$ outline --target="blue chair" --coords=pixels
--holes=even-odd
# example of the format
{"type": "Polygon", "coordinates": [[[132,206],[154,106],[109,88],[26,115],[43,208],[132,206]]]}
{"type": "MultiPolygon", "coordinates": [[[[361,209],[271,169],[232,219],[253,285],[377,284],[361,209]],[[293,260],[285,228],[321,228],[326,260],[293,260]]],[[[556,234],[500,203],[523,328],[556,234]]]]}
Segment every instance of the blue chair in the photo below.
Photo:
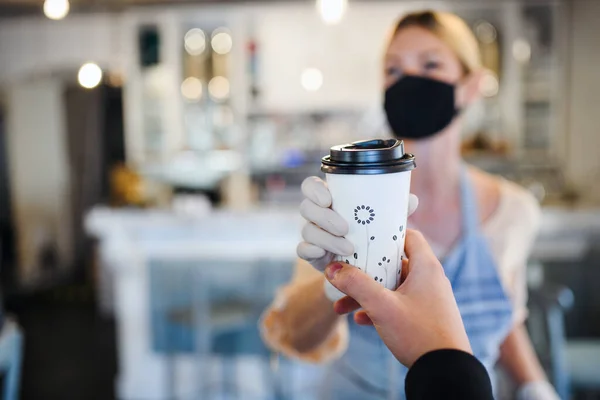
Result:
{"type": "Polygon", "coordinates": [[[245,355],[257,356],[262,361],[258,364],[266,381],[265,386],[272,392],[267,395],[263,393],[256,398],[278,398],[277,380],[269,367],[270,351],[264,346],[258,331],[257,322],[261,313],[273,298],[276,288],[289,279],[293,268],[287,263],[263,261],[253,263],[223,260],[215,261],[168,261],[152,260],[150,264],[150,299],[153,349],[167,358],[171,397],[175,398],[174,356],[178,354],[194,354],[197,364],[197,398],[238,398],[251,399],[251,391],[235,379],[240,356],[245,355]],[[216,354],[222,367],[220,377],[217,382],[206,379],[216,354]]]}
{"type": "MultiPolygon", "coordinates": [[[[15,400],[19,398],[22,359],[23,345],[23,335],[17,323],[12,319],[5,316],[3,305],[3,299],[0,295],[0,372],[4,377],[3,400],[15,400]]],[[[0,242],[0,267],[2,264],[2,247],[0,242]]]]}
{"type": "Polygon", "coordinates": [[[16,322],[9,318],[5,319],[0,332],[0,370],[4,375],[3,400],[17,400],[19,396],[22,358],[23,338],[21,331],[16,322]]]}
{"type": "MultiPolygon", "coordinates": [[[[600,339],[566,339],[564,324],[564,313],[573,307],[575,299],[571,290],[563,286],[545,284],[540,289],[532,290],[530,298],[534,306],[533,313],[537,309],[542,311],[540,319],[544,325],[543,338],[545,345],[539,348],[539,335],[534,336],[538,345],[539,356],[559,394],[562,399],[569,399],[571,394],[581,394],[590,398],[596,398],[600,393],[600,339]]],[[[532,315],[531,321],[535,319],[539,315],[532,315]]]]}
{"type": "Polygon", "coordinates": [[[588,396],[590,398],[598,398],[600,395],[600,340],[596,339],[579,339],[567,341],[566,350],[567,363],[571,380],[571,385],[574,391],[588,396]]]}
{"type": "Polygon", "coordinates": [[[581,394],[590,398],[596,398],[600,393],[600,339],[566,339],[564,324],[564,313],[572,308],[575,300],[572,291],[563,286],[546,284],[541,288],[530,293],[532,302],[543,311],[542,320],[545,325],[544,333],[545,345],[538,352],[541,360],[558,392],[562,399],[569,399],[571,394],[581,394]]]}
{"type": "Polygon", "coordinates": [[[530,315],[527,323],[532,340],[540,361],[561,399],[570,399],[570,377],[567,359],[567,343],[564,325],[564,314],[574,305],[574,296],[571,290],[563,286],[545,283],[538,288],[530,289],[529,294],[529,305],[530,315]]]}

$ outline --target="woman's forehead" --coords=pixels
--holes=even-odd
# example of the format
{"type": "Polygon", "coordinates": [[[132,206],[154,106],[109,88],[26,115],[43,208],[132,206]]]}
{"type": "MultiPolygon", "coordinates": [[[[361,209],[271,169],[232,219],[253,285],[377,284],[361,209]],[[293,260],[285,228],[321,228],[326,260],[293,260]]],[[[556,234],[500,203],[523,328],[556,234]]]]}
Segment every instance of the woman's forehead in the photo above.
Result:
{"type": "Polygon", "coordinates": [[[434,34],[426,29],[416,26],[414,27],[407,27],[403,28],[396,33],[391,40],[386,52],[386,57],[395,58],[406,53],[412,52],[417,53],[438,53],[451,52],[448,46],[439,38],[434,34]]]}

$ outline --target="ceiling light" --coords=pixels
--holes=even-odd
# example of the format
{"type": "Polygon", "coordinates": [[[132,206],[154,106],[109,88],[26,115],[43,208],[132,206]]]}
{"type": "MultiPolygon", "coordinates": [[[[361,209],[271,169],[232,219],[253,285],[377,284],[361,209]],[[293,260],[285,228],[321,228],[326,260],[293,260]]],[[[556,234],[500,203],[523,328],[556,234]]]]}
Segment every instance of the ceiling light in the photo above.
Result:
{"type": "Polygon", "coordinates": [[[220,76],[215,76],[209,81],[208,88],[209,94],[213,100],[218,101],[222,101],[226,100],[229,96],[230,92],[230,84],[228,79],[224,77],[220,76]]]}
{"type": "Polygon", "coordinates": [[[225,31],[222,28],[214,31],[212,36],[211,45],[215,53],[222,55],[224,55],[230,52],[232,48],[233,43],[232,38],[229,32],[225,31]]]}
{"type": "Polygon", "coordinates": [[[318,11],[321,17],[326,24],[335,24],[339,23],[342,19],[346,11],[347,7],[347,0],[316,0],[316,6],[318,11]]]}
{"type": "Polygon", "coordinates": [[[495,27],[490,23],[486,21],[479,21],[475,26],[474,30],[477,37],[482,43],[489,44],[493,43],[497,38],[497,32],[495,27]]]}
{"type": "Polygon", "coordinates": [[[528,63],[531,58],[531,46],[527,40],[523,39],[518,39],[513,42],[512,50],[513,56],[515,60],[521,63],[528,63]]]}
{"type": "Polygon", "coordinates": [[[203,92],[203,88],[201,80],[195,77],[189,77],[185,79],[181,85],[181,93],[185,99],[191,102],[195,102],[199,101],[202,97],[203,92]]]}
{"type": "Polygon", "coordinates": [[[480,93],[485,97],[493,97],[497,95],[499,91],[499,84],[498,77],[494,73],[490,71],[486,71],[481,80],[480,85],[480,93]]]}
{"type": "Polygon", "coordinates": [[[101,68],[96,64],[92,63],[88,63],[83,65],[80,69],[78,73],[78,78],[79,84],[83,87],[88,89],[92,89],[98,86],[102,79],[103,74],[101,68]]]}
{"type": "Polygon", "coordinates": [[[44,14],[50,19],[55,20],[60,20],[64,18],[68,15],[70,8],[70,4],[68,0],[45,0],[43,7],[44,14]]]}
{"type": "Polygon", "coordinates": [[[322,72],[318,69],[314,68],[307,68],[302,72],[301,79],[301,84],[306,91],[317,91],[322,87],[323,83],[323,76],[322,72]]]}
{"type": "Polygon", "coordinates": [[[186,50],[190,55],[195,56],[199,55],[203,53],[206,47],[206,37],[204,32],[201,29],[195,28],[187,32],[184,38],[184,45],[186,50]]]}

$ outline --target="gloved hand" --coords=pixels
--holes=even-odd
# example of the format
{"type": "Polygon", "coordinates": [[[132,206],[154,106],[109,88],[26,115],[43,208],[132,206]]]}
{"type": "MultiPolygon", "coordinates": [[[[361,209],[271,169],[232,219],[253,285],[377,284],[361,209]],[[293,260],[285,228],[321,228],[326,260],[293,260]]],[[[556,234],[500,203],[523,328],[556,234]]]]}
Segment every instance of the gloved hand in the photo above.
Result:
{"type": "Polygon", "coordinates": [[[531,382],[521,386],[517,391],[516,396],[516,400],[560,400],[560,398],[553,387],[549,382],[545,381],[537,381],[535,382],[531,382]]]}
{"type": "MultiPolygon", "coordinates": [[[[309,262],[316,269],[322,272],[333,259],[335,255],[349,256],[354,253],[354,245],[344,237],[349,231],[348,223],[338,214],[330,208],[332,203],[332,198],[326,183],[318,177],[309,177],[303,181],[301,188],[305,198],[301,204],[300,209],[301,214],[307,221],[302,231],[303,242],[298,245],[297,252],[299,257],[309,262]]],[[[410,193],[408,215],[410,216],[416,209],[418,205],[418,197],[410,193]]]]}

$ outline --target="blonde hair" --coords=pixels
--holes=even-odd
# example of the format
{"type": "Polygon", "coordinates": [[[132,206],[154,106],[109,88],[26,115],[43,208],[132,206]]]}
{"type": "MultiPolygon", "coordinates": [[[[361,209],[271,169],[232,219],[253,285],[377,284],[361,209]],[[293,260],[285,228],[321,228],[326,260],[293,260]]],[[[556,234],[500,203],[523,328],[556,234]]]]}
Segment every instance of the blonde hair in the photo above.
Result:
{"type": "Polygon", "coordinates": [[[468,25],[461,18],[454,14],[446,12],[434,11],[424,11],[409,14],[401,18],[397,24],[394,31],[394,35],[404,28],[415,26],[423,28],[434,34],[447,45],[451,48],[459,60],[463,67],[465,75],[482,68],[481,56],[477,40],[468,25]]]}

